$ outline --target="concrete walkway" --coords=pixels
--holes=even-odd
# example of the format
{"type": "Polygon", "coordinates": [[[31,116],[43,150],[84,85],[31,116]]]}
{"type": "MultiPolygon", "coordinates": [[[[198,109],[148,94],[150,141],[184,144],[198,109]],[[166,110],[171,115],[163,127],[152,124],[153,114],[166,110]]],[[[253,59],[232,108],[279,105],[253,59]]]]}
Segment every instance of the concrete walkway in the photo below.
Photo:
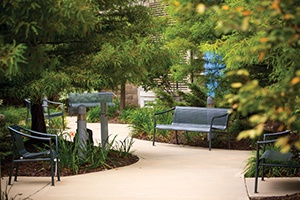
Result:
{"type": "MultiPolygon", "coordinates": [[[[207,148],[200,148],[168,144],[158,143],[153,147],[151,141],[134,140],[133,148],[135,153],[140,159],[138,162],[132,165],[115,169],[82,175],[62,177],[60,182],[56,182],[54,187],[50,186],[50,177],[19,177],[17,182],[7,188],[11,197],[16,197],[16,199],[55,200],[99,199],[110,200],[157,200],[161,199],[184,200],[194,199],[215,200],[244,200],[249,199],[248,195],[255,196],[273,196],[278,190],[274,186],[282,187],[282,183],[277,182],[273,184],[273,180],[268,180],[263,183],[259,182],[259,194],[253,194],[253,179],[244,179],[243,175],[243,171],[245,164],[252,152],[246,151],[241,151],[213,149],[209,152],[207,148]]],[[[129,135],[129,129],[127,125],[121,124],[109,124],[109,135],[118,135],[118,139],[122,140],[129,135]]],[[[279,195],[291,194],[296,192],[300,192],[300,180],[297,178],[290,181],[289,191],[280,191],[279,195]]],[[[100,141],[100,123],[91,123],[86,127],[93,130],[95,141],[100,141]]],[[[76,117],[68,118],[70,131],[76,130],[76,117]]],[[[2,179],[2,187],[5,185],[6,179],[2,179]]],[[[283,180],[285,184],[287,180],[283,180]]]]}

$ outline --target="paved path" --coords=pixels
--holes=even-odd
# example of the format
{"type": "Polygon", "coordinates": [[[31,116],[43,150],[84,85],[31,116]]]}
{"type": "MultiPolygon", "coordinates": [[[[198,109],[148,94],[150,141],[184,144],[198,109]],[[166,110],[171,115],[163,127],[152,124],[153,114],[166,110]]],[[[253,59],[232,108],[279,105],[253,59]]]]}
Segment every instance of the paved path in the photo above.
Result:
{"type": "MultiPolygon", "coordinates": [[[[195,199],[214,200],[244,200],[249,199],[245,180],[242,174],[246,161],[252,153],[248,151],[241,151],[213,149],[209,152],[207,148],[200,148],[168,144],[158,143],[153,147],[150,141],[134,140],[133,148],[135,153],[140,159],[138,162],[132,165],[115,169],[82,175],[62,177],[60,182],[56,182],[54,187],[50,186],[50,177],[19,177],[19,181],[8,187],[11,196],[21,193],[20,199],[27,198],[37,200],[75,200],[79,199],[130,200],[158,200],[162,199],[183,200],[195,199]]],[[[109,124],[109,134],[113,135],[117,134],[119,139],[123,140],[129,134],[129,129],[127,125],[119,124],[109,124]]],[[[96,123],[88,124],[87,127],[93,130],[95,141],[100,140],[100,125],[96,123]]],[[[76,129],[75,118],[69,118],[69,132],[76,129]]],[[[1,180],[3,185],[5,180],[1,180]]]]}

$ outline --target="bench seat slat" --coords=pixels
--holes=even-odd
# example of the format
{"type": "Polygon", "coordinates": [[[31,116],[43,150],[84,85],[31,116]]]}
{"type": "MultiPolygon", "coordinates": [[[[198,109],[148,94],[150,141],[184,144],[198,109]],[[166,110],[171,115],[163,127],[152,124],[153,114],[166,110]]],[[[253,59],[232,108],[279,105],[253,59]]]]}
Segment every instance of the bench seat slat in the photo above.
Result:
{"type": "MultiPolygon", "coordinates": [[[[210,125],[205,125],[187,124],[175,124],[167,125],[159,124],[155,127],[156,129],[169,130],[187,131],[196,132],[203,132],[207,133],[210,132],[210,125]]],[[[224,130],[227,128],[224,126],[215,126],[212,128],[220,130],[224,130]]]]}

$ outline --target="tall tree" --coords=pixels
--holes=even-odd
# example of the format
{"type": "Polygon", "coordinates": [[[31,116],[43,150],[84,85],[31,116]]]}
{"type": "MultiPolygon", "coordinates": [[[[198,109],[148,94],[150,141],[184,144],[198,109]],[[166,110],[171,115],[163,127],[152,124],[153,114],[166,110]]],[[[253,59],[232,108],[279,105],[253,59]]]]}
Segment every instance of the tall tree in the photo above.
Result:
{"type": "Polygon", "coordinates": [[[2,61],[0,65],[2,71],[0,83],[1,87],[1,98],[5,99],[10,98],[21,99],[26,98],[30,98],[32,103],[32,129],[45,132],[46,128],[43,116],[42,103],[42,97],[56,95],[71,83],[71,79],[64,72],[60,70],[62,67],[59,62],[64,53],[57,51],[58,47],[80,42],[94,29],[98,21],[96,17],[96,8],[92,1],[62,1],[58,0],[40,1],[33,0],[29,1],[21,0],[16,1],[8,0],[2,0],[0,8],[1,15],[0,17],[1,31],[0,29],[1,47],[2,61]]]}
{"type": "Polygon", "coordinates": [[[149,66],[152,60],[156,59],[152,36],[152,29],[155,24],[151,22],[149,9],[140,5],[138,0],[105,0],[90,0],[86,1],[74,0],[51,0],[47,1],[31,0],[21,0],[15,1],[3,0],[0,7],[1,11],[0,23],[2,28],[0,33],[1,53],[6,57],[0,60],[1,70],[6,73],[1,74],[0,86],[0,98],[6,99],[13,97],[20,100],[30,98],[32,102],[32,129],[44,132],[46,128],[43,117],[42,108],[42,98],[54,96],[62,92],[99,90],[111,88],[115,88],[120,85],[124,85],[127,81],[133,83],[149,83],[147,79],[149,66]]]}

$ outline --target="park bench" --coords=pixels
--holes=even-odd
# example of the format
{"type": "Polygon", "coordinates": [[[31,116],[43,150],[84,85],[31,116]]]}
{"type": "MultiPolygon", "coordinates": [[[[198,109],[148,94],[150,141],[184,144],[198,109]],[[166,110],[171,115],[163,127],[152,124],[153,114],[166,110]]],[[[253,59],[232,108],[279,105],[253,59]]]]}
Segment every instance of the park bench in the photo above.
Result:
{"type": "Polygon", "coordinates": [[[50,134],[38,132],[18,126],[19,125],[14,125],[8,127],[12,137],[12,159],[10,171],[9,176],[9,180],[8,184],[11,185],[11,179],[15,168],[15,176],[14,181],[17,181],[18,171],[20,162],[29,162],[46,161],[50,161],[51,179],[51,185],[54,186],[54,177],[56,173],[58,181],[60,181],[60,173],[58,161],[59,161],[58,146],[58,136],[55,134],[50,134]],[[25,146],[25,142],[29,139],[34,140],[38,143],[45,143],[43,151],[34,145],[32,145],[29,151],[25,146]]]}
{"type": "Polygon", "coordinates": [[[69,98],[68,96],[69,102],[69,108],[68,113],[69,111],[69,116],[72,116],[74,111],[78,108],[78,106],[82,105],[86,107],[92,107],[101,106],[101,103],[107,103],[107,105],[115,105],[112,103],[113,97],[117,97],[116,96],[114,93],[110,92],[94,92],[92,93],[75,93],[69,94],[69,98]]]}
{"type": "MultiPolygon", "coordinates": [[[[48,120],[50,127],[50,120],[53,118],[58,117],[62,117],[62,125],[64,130],[64,104],[60,102],[51,101],[46,98],[43,98],[43,102],[42,107],[43,105],[44,118],[48,120]]],[[[32,107],[30,99],[25,99],[25,102],[27,110],[26,121],[26,126],[28,123],[30,119],[31,121],[31,111],[32,113],[31,107],[32,107]]]]}
{"type": "Polygon", "coordinates": [[[291,136],[292,132],[288,130],[287,131],[283,131],[274,133],[265,133],[263,136],[263,141],[258,141],[257,143],[256,156],[255,179],[254,188],[254,192],[258,194],[258,176],[261,174],[261,179],[264,181],[265,171],[265,167],[274,167],[295,168],[300,168],[300,162],[295,160],[293,162],[292,159],[294,157],[298,157],[298,159],[300,155],[295,155],[291,152],[283,153],[279,150],[275,148],[274,149],[275,143],[279,137],[290,136],[291,136]],[[261,173],[258,171],[262,170],[261,171],[261,173]]]}
{"type": "Polygon", "coordinates": [[[191,107],[177,106],[170,109],[164,111],[158,112],[154,114],[154,129],[153,142],[153,146],[155,145],[156,133],[156,129],[167,130],[171,130],[175,131],[176,141],[178,145],[178,136],[177,131],[195,132],[204,133],[208,133],[209,150],[211,150],[211,141],[214,133],[224,133],[228,135],[228,148],[230,148],[230,138],[228,130],[229,113],[229,109],[225,108],[215,108],[195,107],[191,107]],[[172,124],[157,124],[157,116],[165,114],[173,111],[173,117],[172,124]]]}

